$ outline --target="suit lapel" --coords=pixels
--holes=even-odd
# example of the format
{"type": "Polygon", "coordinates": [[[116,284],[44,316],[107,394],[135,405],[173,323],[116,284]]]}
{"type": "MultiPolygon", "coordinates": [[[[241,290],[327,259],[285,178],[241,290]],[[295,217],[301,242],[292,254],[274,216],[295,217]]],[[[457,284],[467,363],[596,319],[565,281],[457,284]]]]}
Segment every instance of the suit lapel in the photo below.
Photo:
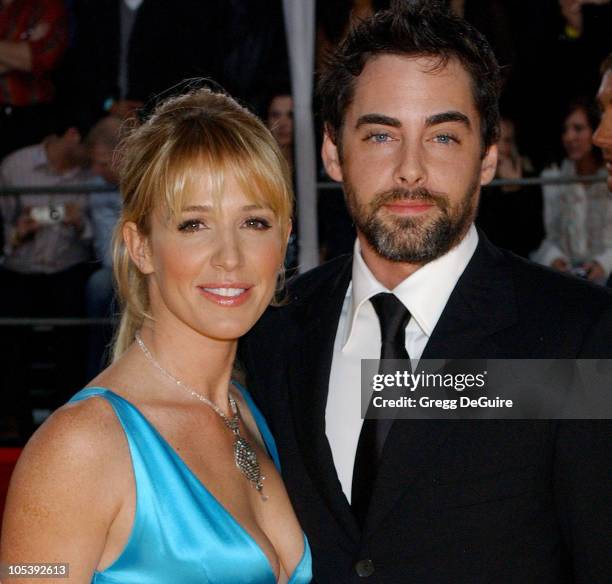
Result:
{"type": "Polygon", "coordinates": [[[517,320],[517,310],[513,280],[509,265],[504,260],[502,253],[496,248],[479,231],[479,243],[474,255],[459,280],[435,328],[422,356],[423,359],[440,358],[485,358],[504,357],[504,349],[498,346],[495,340],[495,333],[512,325],[517,320]]]}
{"type": "Polygon", "coordinates": [[[326,286],[318,288],[318,296],[296,300],[295,313],[302,333],[298,348],[292,351],[292,365],[289,369],[291,403],[296,437],[308,472],[326,504],[346,532],[354,538],[358,538],[357,526],[337,476],[331,450],[325,431],[325,415],[335,336],[342,307],[351,276],[351,260],[347,262],[326,286]]]}
{"type": "MultiPolygon", "coordinates": [[[[515,297],[510,269],[504,261],[501,252],[491,245],[483,234],[479,232],[479,244],[471,260],[455,287],[422,355],[423,359],[491,358],[504,356],[502,348],[495,341],[495,333],[512,325],[517,317],[515,297]]],[[[372,498],[372,503],[365,527],[366,531],[376,528],[408,492],[410,485],[424,472],[435,465],[436,459],[452,431],[453,424],[443,420],[396,420],[393,425],[386,442],[380,467],[372,498]]]]}

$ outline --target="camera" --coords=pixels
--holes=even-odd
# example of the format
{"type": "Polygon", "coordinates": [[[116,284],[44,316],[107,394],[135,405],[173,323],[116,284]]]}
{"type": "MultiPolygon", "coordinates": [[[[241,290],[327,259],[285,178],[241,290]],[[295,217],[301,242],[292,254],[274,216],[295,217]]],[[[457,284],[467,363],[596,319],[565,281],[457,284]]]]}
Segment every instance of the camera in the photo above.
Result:
{"type": "Polygon", "coordinates": [[[41,225],[49,225],[60,222],[65,218],[65,206],[62,204],[57,204],[53,205],[36,206],[32,208],[30,214],[31,218],[41,225]]]}
{"type": "Polygon", "coordinates": [[[588,272],[584,267],[580,266],[576,266],[570,269],[570,271],[574,276],[585,279],[588,277],[588,272]]]}

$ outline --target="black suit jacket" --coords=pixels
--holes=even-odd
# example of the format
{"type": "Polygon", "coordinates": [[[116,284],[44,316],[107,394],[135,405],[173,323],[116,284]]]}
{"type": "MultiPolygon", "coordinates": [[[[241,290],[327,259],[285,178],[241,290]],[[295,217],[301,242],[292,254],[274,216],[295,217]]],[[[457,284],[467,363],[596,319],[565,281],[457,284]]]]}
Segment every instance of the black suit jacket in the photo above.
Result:
{"type": "MultiPolygon", "coordinates": [[[[339,483],[325,432],[325,410],[334,339],[343,300],[351,277],[351,257],[343,257],[303,275],[293,284],[287,305],[269,310],[240,346],[240,355],[247,372],[247,381],[272,428],[280,454],[284,480],[298,516],[311,542],[316,582],[333,584],[355,582],[434,584],[521,583],[612,583],[612,435],[609,421],[396,420],[389,433],[364,531],[360,531],[339,483]]],[[[543,358],[610,357],[612,353],[612,294],[575,279],[559,275],[493,247],[481,234],[477,250],[457,284],[424,351],[423,358],[543,358]]]]}

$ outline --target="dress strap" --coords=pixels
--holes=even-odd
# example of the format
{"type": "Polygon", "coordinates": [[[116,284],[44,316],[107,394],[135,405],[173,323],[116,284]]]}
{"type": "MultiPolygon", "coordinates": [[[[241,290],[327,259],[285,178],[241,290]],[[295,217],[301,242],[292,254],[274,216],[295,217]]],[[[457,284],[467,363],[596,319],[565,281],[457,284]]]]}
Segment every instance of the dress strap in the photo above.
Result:
{"type": "Polygon", "coordinates": [[[81,390],[71,397],[68,403],[78,402],[93,396],[105,396],[109,393],[108,389],[100,387],[89,387],[81,390]]]}

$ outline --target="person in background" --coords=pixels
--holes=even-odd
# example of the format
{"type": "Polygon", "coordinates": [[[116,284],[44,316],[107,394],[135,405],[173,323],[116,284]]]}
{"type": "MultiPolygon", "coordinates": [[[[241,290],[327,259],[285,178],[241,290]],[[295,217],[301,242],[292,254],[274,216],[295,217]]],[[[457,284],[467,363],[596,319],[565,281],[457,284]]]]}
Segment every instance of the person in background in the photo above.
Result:
{"type": "MultiPolygon", "coordinates": [[[[593,136],[593,140],[596,145],[601,148],[606,169],[608,174],[607,183],[609,194],[612,198],[612,53],[610,53],[601,65],[601,70],[602,80],[597,94],[597,98],[602,115],[600,122],[593,136]]],[[[606,285],[612,288],[612,276],[611,274],[606,285]]]]}
{"type": "Polygon", "coordinates": [[[58,107],[79,116],[79,122],[88,129],[108,113],[125,119],[144,104],[132,96],[128,64],[129,53],[135,48],[132,39],[132,30],[138,18],[142,0],[73,0],[71,10],[74,21],[74,40],[66,53],[65,58],[56,78],[58,89],[58,107]]]}
{"type": "Polygon", "coordinates": [[[66,11],[62,0],[0,0],[0,157],[24,146],[37,142],[52,131],[54,120],[52,105],[55,90],[51,75],[58,64],[68,44],[68,27],[66,11]]]}
{"type": "MultiPolygon", "coordinates": [[[[107,116],[96,123],[87,135],[86,142],[89,152],[91,171],[95,176],[93,184],[105,187],[114,187],[113,191],[95,192],[89,193],[88,211],[91,224],[94,253],[99,267],[88,279],[85,292],[86,314],[88,318],[106,318],[111,316],[114,295],[112,269],[111,241],[121,210],[121,197],[119,191],[119,179],[115,154],[121,138],[122,121],[117,116],[107,116]]],[[[89,339],[88,378],[94,377],[103,367],[105,347],[111,339],[112,327],[96,327],[92,329],[89,339]]]]}
{"type": "MultiPolygon", "coordinates": [[[[0,207],[4,228],[4,256],[0,271],[0,281],[6,301],[0,309],[14,316],[64,316],[81,314],[83,287],[89,272],[91,229],[86,210],[88,197],[84,194],[23,194],[0,197],[0,207]]],[[[60,133],[49,136],[41,143],[18,150],[5,158],[0,165],[0,184],[7,187],[22,186],[58,187],[83,184],[89,177],[87,152],[78,129],[72,125],[60,133]]]]}
{"type": "MultiPolygon", "coordinates": [[[[14,318],[82,317],[84,313],[84,287],[91,270],[91,226],[86,212],[87,194],[55,193],[27,193],[0,196],[0,206],[4,235],[3,247],[4,255],[0,264],[0,316],[14,318]]],[[[53,330],[53,343],[45,341],[36,342],[32,329],[26,326],[14,327],[2,326],[0,330],[0,384],[2,388],[0,410],[6,415],[18,421],[19,436],[30,435],[32,421],[31,410],[28,406],[31,364],[43,355],[53,354],[56,376],[50,371],[45,371],[44,388],[53,387],[53,379],[61,377],[63,386],[75,389],[84,382],[80,368],[85,356],[80,350],[84,345],[78,327],[63,327],[53,330]]],[[[90,176],[87,170],[87,154],[77,127],[69,127],[35,145],[20,149],[7,156],[0,165],[0,185],[7,187],[27,186],[60,187],[84,184],[90,176]]]]}
{"type": "MultiPolygon", "coordinates": [[[[539,246],[544,236],[542,212],[542,195],[540,187],[523,185],[507,185],[496,187],[488,187],[484,189],[480,201],[476,223],[486,234],[494,244],[510,250],[519,255],[526,257],[539,246]]],[[[508,117],[502,117],[500,124],[500,139],[498,145],[498,163],[495,178],[509,180],[518,180],[535,175],[531,161],[519,153],[516,138],[516,129],[514,121],[508,117]]]]}
{"type": "Polygon", "coordinates": [[[599,83],[599,72],[598,67],[612,46],[610,39],[610,34],[612,19],[612,0],[558,0],[559,18],[557,28],[559,33],[553,46],[559,65],[559,71],[564,75],[559,75],[555,88],[566,98],[577,95],[593,95],[599,83]]]}
{"type": "Polygon", "coordinates": [[[534,252],[532,259],[559,271],[571,273],[600,284],[605,283],[612,270],[612,203],[605,182],[585,183],[580,182],[580,177],[597,175],[603,178],[606,174],[600,152],[593,144],[593,134],[598,125],[599,119],[597,110],[589,100],[579,99],[569,105],[563,124],[562,142],[566,155],[560,166],[555,166],[543,172],[542,177],[563,177],[577,179],[576,183],[544,185],[544,215],[546,236],[539,249],[534,252]]]}
{"type": "Polygon", "coordinates": [[[603,160],[608,174],[607,179],[608,192],[612,193],[612,53],[610,53],[601,65],[601,73],[602,77],[600,86],[597,95],[597,99],[602,115],[598,126],[593,135],[593,143],[602,150],[603,160]]]}
{"type": "MultiPolygon", "coordinates": [[[[288,165],[293,177],[294,168],[293,164],[294,154],[293,99],[289,91],[278,91],[268,101],[264,118],[284,157],[288,165]]],[[[296,227],[297,222],[294,216],[293,221],[294,228],[289,239],[285,261],[285,266],[288,271],[290,276],[297,266],[298,256],[298,243],[296,227]]]]}
{"type": "Polygon", "coordinates": [[[290,93],[286,92],[282,92],[274,95],[269,101],[266,114],[266,124],[269,129],[276,140],[291,170],[293,170],[294,144],[293,111],[293,99],[290,93]]]}

